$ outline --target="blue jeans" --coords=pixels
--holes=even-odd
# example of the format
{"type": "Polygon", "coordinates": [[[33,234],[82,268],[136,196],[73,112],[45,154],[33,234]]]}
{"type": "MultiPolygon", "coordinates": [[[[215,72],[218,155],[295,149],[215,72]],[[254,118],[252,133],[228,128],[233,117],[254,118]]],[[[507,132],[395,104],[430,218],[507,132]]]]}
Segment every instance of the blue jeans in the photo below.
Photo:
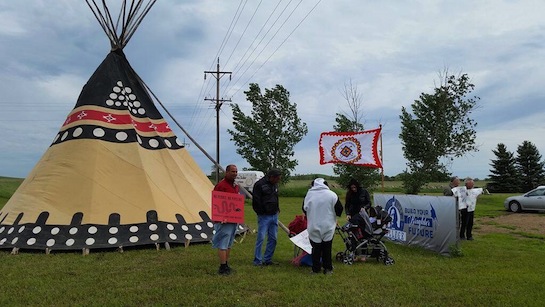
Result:
{"type": "Polygon", "coordinates": [[[254,258],[253,262],[256,266],[264,263],[271,262],[275,249],[277,242],[278,220],[278,213],[273,215],[258,215],[258,229],[255,247],[254,258]],[[267,242],[264,256],[262,256],[262,247],[264,239],[267,233],[267,242]]]}

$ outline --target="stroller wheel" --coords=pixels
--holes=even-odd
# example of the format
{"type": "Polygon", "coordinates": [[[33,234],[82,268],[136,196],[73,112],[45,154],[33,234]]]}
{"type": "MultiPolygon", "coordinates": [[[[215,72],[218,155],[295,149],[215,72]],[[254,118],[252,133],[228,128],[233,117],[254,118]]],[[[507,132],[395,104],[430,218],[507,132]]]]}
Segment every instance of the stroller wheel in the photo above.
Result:
{"type": "Polygon", "coordinates": [[[386,253],[382,250],[378,253],[376,260],[377,259],[378,262],[382,262],[386,263],[386,260],[389,258],[386,253]]]}
{"type": "Polygon", "coordinates": [[[395,261],[394,259],[390,257],[386,257],[384,261],[384,264],[387,265],[392,265],[396,262],[395,261]]]}
{"type": "Polygon", "coordinates": [[[343,262],[344,258],[344,252],[338,252],[336,255],[336,260],[342,262],[343,262]]]}
{"type": "Polygon", "coordinates": [[[347,253],[344,258],[343,261],[344,264],[352,265],[354,261],[354,253],[352,252],[348,253],[347,253]]]}

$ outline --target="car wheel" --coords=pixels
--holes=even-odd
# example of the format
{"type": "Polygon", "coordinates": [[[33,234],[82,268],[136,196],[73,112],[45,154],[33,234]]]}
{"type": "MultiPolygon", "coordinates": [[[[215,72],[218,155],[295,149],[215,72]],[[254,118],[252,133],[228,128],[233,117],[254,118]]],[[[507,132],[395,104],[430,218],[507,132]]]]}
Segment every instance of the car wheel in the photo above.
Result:
{"type": "Polygon", "coordinates": [[[510,211],[515,212],[519,212],[521,211],[521,207],[519,203],[516,201],[512,201],[509,203],[509,207],[510,211]]]}

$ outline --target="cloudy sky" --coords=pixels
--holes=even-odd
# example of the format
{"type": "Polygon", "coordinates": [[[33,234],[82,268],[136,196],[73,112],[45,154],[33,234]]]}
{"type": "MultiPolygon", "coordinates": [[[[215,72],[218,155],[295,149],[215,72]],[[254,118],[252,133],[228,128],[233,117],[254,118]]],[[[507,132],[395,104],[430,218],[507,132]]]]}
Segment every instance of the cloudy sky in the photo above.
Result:
{"type": "MultiPolygon", "coordinates": [[[[299,164],[294,174],[319,173],[332,175],[332,164],[319,165],[318,140],[321,132],[332,130],[336,113],[349,111],[341,93],[344,85],[351,81],[362,95],[365,129],[383,126],[384,173],[395,176],[406,168],[399,137],[401,107],[409,107],[421,93],[431,93],[439,81],[439,72],[447,68],[452,74],[467,73],[476,87],[474,94],[480,97],[479,106],[472,115],[477,122],[477,144],[480,150],[453,161],[449,169],[454,175],[484,178],[490,174],[490,160],[496,158],[491,151],[503,142],[512,153],[525,139],[535,144],[541,153],[545,155],[545,18],[545,2],[538,0],[389,1],[307,0],[278,1],[160,0],[153,7],[125,49],[125,53],[134,68],[188,133],[215,158],[216,128],[215,112],[209,98],[215,98],[215,79],[210,76],[204,81],[204,71],[215,70],[218,56],[222,71],[232,72],[232,78],[221,78],[221,97],[239,105],[249,113],[250,107],[243,93],[251,82],[259,84],[262,89],[281,84],[290,92],[292,102],[297,103],[299,116],[309,127],[308,135],[294,148],[299,164]]],[[[109,41],[84,1],[0,0],[0,176],[25,177],[46,150],[75,104],[82,87],[109,51],[109,41]]],[[[236,163],[241,168],[249,166],[237,153],[226,129],[231,127],[232,115],[229,105],[221,108],[221,164],[236,163]]],[[[188,148],[203,170],[209,174],[212,163],[191,143],[188,148]]],[[[177,135],[189,142],[180,129],[174,128],[177,135]]],[[[173,128],[173,121],[160,109],[173,128]]]]}

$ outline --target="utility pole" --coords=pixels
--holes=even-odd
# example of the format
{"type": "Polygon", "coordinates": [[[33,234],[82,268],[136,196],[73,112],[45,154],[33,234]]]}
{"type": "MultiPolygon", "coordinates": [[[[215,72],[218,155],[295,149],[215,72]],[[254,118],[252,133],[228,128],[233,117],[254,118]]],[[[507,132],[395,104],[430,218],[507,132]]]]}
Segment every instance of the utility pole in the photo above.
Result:
{"type": "Polygon", "coordinates": [[[206,74],[211,74],[215,78],[217,83],[216,86],[216,99],[208,98],[204,100],[215,101],[216,119],[216,126],[217,124],[216,131],[216,163],[217,161],[216,170],[216,185],[219,181],[219,175],[220,153],[220,116],[219,112],[223,102],[231,102],[231,99],[220,99],[220,80],[222,76],[228,74],[231,81],[231,72],[224,72],[220,71],[219,59],[218,57],[217,66],[217,71],[205,71],[204,79],[206,80],[206,74]]]}

